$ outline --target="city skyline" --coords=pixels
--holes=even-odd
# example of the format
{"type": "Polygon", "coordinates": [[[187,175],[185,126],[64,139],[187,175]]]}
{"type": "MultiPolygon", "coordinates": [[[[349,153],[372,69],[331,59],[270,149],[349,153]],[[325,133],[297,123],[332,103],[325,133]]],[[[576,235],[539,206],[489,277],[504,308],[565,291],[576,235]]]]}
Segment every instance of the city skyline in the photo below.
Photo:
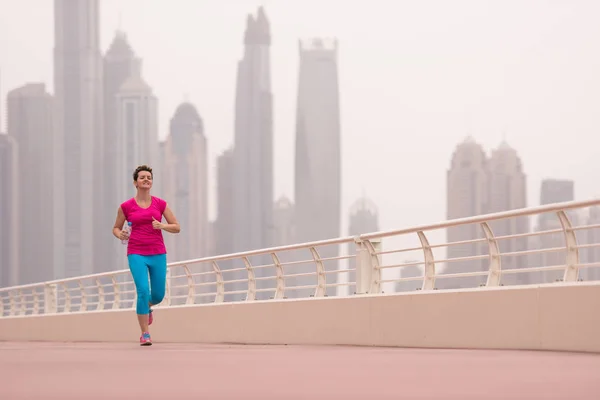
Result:
{"type": "MultiPolygon", "coordinates": [[[[58,67],[54,71],[57,76],[57,82],[60,82],[61,70],[60,66],[62,62],[66,60],[72,64],[76,68],[80,68],[80,70],[92,76],[92,80],[88,82],[96,83],[96,78],[94,78],[102,75],[102,71],[107,66],[97,68],[98,64],[98,53],[102,56],[102,52],[97,45],[94,44],[91,46],[93,51],[89,54],[84,55],[87,58],[74,59],[72,58],[68,60],[65,57],[63,61],[60,61],[60,46],[57,45],[57,49],[56,53],[55,60],[58,59],[57,63],[58,67]]],[[[273,189],[270,197],[272,198],[267,209],[272,211],[272,203],[274,203],[276,198],[286,197],[290,198],[294,198],[297,196],[287,196],[285,191],[283,192],[273,189]]],[[[274,151],[273,157],[274,161],[273,163],[275,168],[279,171],[279,164],[277,160],[283,157],[291,158],[289,152],[274,151]]],[[[211,129],[207,129],[208,136],[207,138],[211,145],[207,147],[212,150],[209,151],[214,151],[213,140],[216,140],[217,136],[221,134],[221,132],[216,132],[211,129]]],[[[390,214],[388,210],[388,213],[381,213],[387,217],[382,218],[383,224],[382,228],[385,229],[387,224],[393,223],[394,220],[397,220],[397,214],[390,214]]],[[[382,196],[375,191],[374,192],[369,189],[366,191],[374,198],[385,203],[389,203],[389,196],[382,196]],[[377,195],[372,195],[374,193],[377,195]]],[[[104,151],[108,151],[107,143],[111,142],[104,136],[104,139],[100,139],[94,136],[94,140],[99,140],[103,143],[93,145],[95,149],[104,148],[104,151]]],[[[108,167],[106,166],[107,162],[106,159],[101,159],[99,160],[94,160],[92,165],[96,165],[96,168],[100,170],[104,170],[108,167]]],[[[208,181],[214,180],[216,175],[213,171],[214,171],[214,166],[211,165],[214,164],[211,157],[207,164],[212,166],[208,168],[208,181]]],[[[94,224],[96,226],[102,226],[103,224],[107,224],[107,218],[109,221],[115,217],[112,215],[108,218],[103,217],[98,221],[99,216],[95,216],[96,220],[94,224]]],[[[341,212],[345,213],[348,207],[343,203],[347,203],[352,199],[349,200],[348,196],[341,195],[341,212]]],[[[342,153],[344,154],[341,171],[342,169],[344,172],[344,176],[346,176],[344,165],[348,165],[349,162],[352,162],[352,157],[347,157],[345,151],[344,153],[342,148],[342,153]]],[[[209,189],[208,189],[210,197],[214,197],[216,194],[216,190],[214,190],[215,185],[208,183],[209,189]]],[[[104,261],[105,260],[101,258],[94,261],[96,265],[109,265],[112,263],[104,261]]],[[[62,95],[60,90],[53,95],[59,100],[57,104],[61,104],[61,99],[66,96],[62,95]]],[[[94,33],[94,27],[92,26],[93,29],[87,35],[91,37],[92,42],[96,36],[100,36],[102,34],[94,33]]],[[[72,204],[81,204],[75,195],[65,195],[70,199],[75,202],[72,204]]],[[[88,3],[93,6],[90,12],[92,14],[97,14],[93,7],[97,7],[98,3],[94,1],[88,3]]],[[[210,116],[205,113],[201,113],[204,120],[206,120],[208,125],[210,125],[210,116]]],[[[534,184],[528,186],[528,190],[529,194],[533,191],[537,191],[536,185],[534,184]]],[[[68,162],[73,163],[77,161],[78,155],[73,157],[66,157],[68,162]]],[[[106,108],[106,97],[105,100],[101,107],[97,107],[93,108],[93,112],[96,113],[98,112],[98,108],[106,108]]],[[[157,143],[157,147],[164,151],[164,141],[161,141],[161,143],[157,143]]],[[[161,124],[157,129],[158,133],[159,132],[164,132],[163,125],[165,124],[161,124]]],[[[82,142],[84,143],[88,150],[90,147],[90,140],[82,142]]],[[[277,128],[275,131],[275,142],[277,142],[279,136],[277,128]]],[[[345,218],[341,218],[340,226],[346,224],[345,218]]],[[[56,166],[59,170],[63,166],[58,162],[56,166]]],[[[341,186],[343,191],[347,181],[345,180],[341,186]]],[[[70,182],[76,182],[76,179],[64,179],[70,182]]],[[[101,132],[109,128],[98,127],[101,132]]],[[[209,215],[208,219],[212,221],[211,214],[210,210],[208,213],[209,215]]],[[[146,55],[140,52],[140,58],[144,58],[146,55]]],[[[105,116],[103,119],[105,124],[109,119],[105,116]]],[[[344,138],[343,143],[346,139],[346,131],[344,128],[344,138]]],[[[77,228],[76,223],[72,223],[72,228],[77,228]]],[[[60,160],[66,159],[65,158],[60,156],[56,158],[60,160]]],[[[352,179],[354,186],[358,180],[352,179]]],[[[55,204],[60,203],[59,199],[53,203],[55,204]]],[[[150,80],[151,86],[154,86],[154,82],[150,80]]],[[[71,168],[70,171],[76,171],[76,168],[71,168]]],[[[74,26],[77,26],[78,22],[75,20],[74,26]]],[[[64,265],[60,263],[62,262],[57,262],[56,265],[64,265]]],[[[158,135],[160,138],[164,134],[160,133],[158,135]]],[[[531,163],[527,163],[528,168],[530,168],[531,163]]],[[[114,204],[111,213],[114,214],[114,204]]],[[[86,100],[81,103],[89,104],[86,100]]],[[[52,214],[57,218],[58,213],[52,214]]],[[[83,269],[86,270],[87,266],[83,265],[83,269]]],[[[82,39],[85,39],[86,35],[82,35],[82,39]]],[[[273,117],[275,118],[277,114],[275,111],[273,117]]],[[[296,180],[292,178],[291,182],[296,182],[296,180]]],[[[84,218],[80,218],[80,222],[86,219],[84,218]]],[[[102,183],[101,186],[106,186],[106,183],[102,183]]],[[[512,138],[507,142],[511,143],[512,139],[513,138],[509,135],[512,138]]],[[[404,226],[405,225],[410,222],[403,222],[404,226]]],[[[106,115],[106,110],[101,114],[106,115]]],[[[61,247],[59,242],[56,247],[61,247]]],[[[72,256],[78,256],[77,254],[73,253],[72,256]]],[[[346,50],[342,47],[342,53],[346,50]]],[[[102,90],[106,93],[106,87],[102,90]]],[[[89,113],[83,113],[86,115],[92,115],[89,113]]],[[[56,86],[60,89],[60,85],[54,85],[56,86]]],[[[106,74],[103,79],[106,81],[106,74]]],[[[432,172],[426,172],[426,174],[430,174],[432,172]]],[[[56,186],[61,186],[58,182],[56,186]]],[[[71,234],[71,238],[74,238],[73,234],[71,234]]],[[[94,97],[93,92],[90,96],[94,97]]],[[[160,99],[160,96],[155,96],[159,99],[160,99]]],[[[530,198],[534,196],[525,196],[530,198]]],[[[345,228],[341,227],[339,228],[343,230],[345,228]]],[[[347,91],[346,90],[345,86],[343,91],[347,91]]],[[[56,14],[60,16],[60,12],[56,14]]],[[[136,60],[139,56],[135,56],[136,60]]],[[[193,100],[192,103],[197,104],[193,100]]],[[[273,104],[277,104],[276,100],[273,104]]],[[[280,176],[279,172],[276,176],[280,176]]],[[[111,212],[107,211],[107,215],[111,212]]],[[[406,221],[410,221],[409,217],[406,221]]],[[[295,189],[290,192],[295,192],[295,189]]],[[[59,122],[60,124],[60,118],[58,118],[59,122]]],[[[273,187],[277,185],[272,184],[273,187]]],[[[79,189],[75,191],[76,194],[79,189]]],[[[338,234],[334,236],[339,236],[339,232],[338,234]]],[[[58,31],[57,35],[60,36],[58,31]]],[[[96,102],[99,104],[102,102],[96,102]]],[[[165,107],[161,107],[162,110],[165,107]]],[[[93,157],[89,158],[93,160],[93,157]]],[[[57,175],[61,177],[61,174],[57,175]]],[[[158,182],[157,185],[161,185],[158,182]]],[[[161,113],[165,111],[160,111],[161,113]]],[[[59,112],[59,117],[61,115],[59,112]]],[[[103,135],[98,135],[102,137],[103,135]]],[[[86,156],[81,156],[84,158],[86,156]]],[[[380,175],[382,173],[377,173],[380,175]]],[[[139,68],[141,69],[141,65],[139,68]]],[[[91,92],[87,93],[90,94],[91,92]]],[[[357,196],[353,197],[356,198],[357,196]]],[[[234,149],[235,152],[235,146],[234,149]]]]}
{"type": "MultiPolygon", "coordinates": [[[[423,4],[400,4],[400,13],[392,11],[388,3],[377,3],[365,19],[365,4],[359,2],[346,5],[342,14],[335,2],[321,3],[291,0],[283,4],[272,2],[265,5],[275,33],[272,46],[275,141],[275,163],[279,169],[274,181],[275,199],[282,195],[293,198],[293,153],[298,38],[335,35],[340,41],[342,123],[344,127],[343,168],[351,178],[343,185],[342,208],[346,211],[364,189],[380,202],[383,229],[445,219],[445,208],[442,195],[449,149],[469,133],[487,147],[496,146],[504,137],[528,162],[526,170],[529,176],[528,197],[535,206],[540,182],[545,177],[570,178],[578,182],[576,198],[590,198],[599,194],[600,188],[589,171],[594,170],[593,145],[566,156],[568,162],[558,163],[572,142],[592,142],[600,127],[594,114],[600,105],[594,94],[600,87],[596,71],[598,26],[590,18],[598,13],[599,4],[554,2],[535,5],[459,0],[450,4],[434,0],[423,4]],[[392,164],[407,188],[428,182],[422,197],[433,200],[425,203],[409,196],[395,201],[387,193],[389,184],[381,178],[392,164]],[[424,159],[425,163],[416,174],[402,174],[424,159]],[[366,157],[370,160],[366,166],[354,161],[366,157]],[[410,152],[403,138],[410,133],[410,152]],[[404,208],[415,210],[408,216],[401,213],[404,208]],[[543,147],[538,137],[546,138],[543,147]],[[440,12],[431,15],[432,7],[440,12]]],[[[155,2],[103,0],[101,5],[102,49],[107,49],[117,30],[126,31],[137,54],[144,56],[145,74],[161,103],[158,134],[165,139],[169,120],[179,103],[187,97],[205,118],[211,142],[209,167],[214,170],[216,157],[231,144],[233,133],[234,77],[247,13],[262,3],[252,0],[234,6],[212,1],[198,3],[178,1],[167,7],[155,2]]],[[[0,88],[3,102],[7,91],[25,82],[47,82],[49,92],[53,94],[51,54],[52,48],[52,2],[23,1],[2,5],[8,12],[1,18],[0,88]],[[23,35],[22,20],[34,27],[23,35]],[[21,44],[17,47],[9,39],[17,35],[21,44]]],[[[215,196],[211,196],[209,213],[213,219],[216,208],[215,196]]],[[[209,186],[215,187],[215,173],[209,173],[209,186]]]]}

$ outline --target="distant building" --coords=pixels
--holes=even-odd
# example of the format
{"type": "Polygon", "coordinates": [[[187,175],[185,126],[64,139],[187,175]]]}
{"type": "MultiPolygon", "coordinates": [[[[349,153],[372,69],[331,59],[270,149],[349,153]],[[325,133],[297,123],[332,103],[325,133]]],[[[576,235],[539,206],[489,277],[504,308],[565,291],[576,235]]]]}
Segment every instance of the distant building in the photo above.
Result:
{"type": "Polygon", "coordinates": [[[19,237],[19,230],[20,226],[19,221],[20,209],[18,201],[18,151],[16,141],[11,137],[5,134],[0,134],[0,226],[2,226],[2,230],[0,230],[0,287],[15,286],[19,284],[19,249],[18,245],[19,237]]]}
{"type": "MultiPolygon", "coordinates": [[[[273,220],[273,100],[271,85],[271,66],[270,57],[271,35],[269,22],[263,7],[259,7],[256,16],[248,15],[244,35],[244,53],[242,59],[238,62],[235,101],[235,117],[233,154],[231,159],[232,177],[231,189],[232,193],[233,226],[232,235],[228,240],[232,242],[233,252],[239,252],[270,247],[271,231],[273,220]]],[[[228,273],[226,278],[239,281],[228,286],[227,290],[245,291],[248,287],[245,281],[248,277],[243,265],[233,262],[226,265],[239,271],[228,273]]],[[[253,265],[269,265],[274,263],[269,255],[249,257],[249,262],[253,265]]],[[[255,277],[260,278],[271,273],[267,267],[255,270],[255,277]]],[[[268,298],[271,294],[263,292],[259,295],[268,298]]],[[[241,300],[246,295],[240,295],[241,300]]]]}
{"type": "MultiPolygon", "coordinates": [[[[447,173],[447,219],[455,219],[485,214],[488,209],[489,198],[488,181],[488,160],[484,150],[481,145],[475,142],[473,138],[469,137],[458,145],[453,155],[450,168],[447,173]]],[[[479,224],[471,224],[447,228],[447,242],[460,242],[483,238],[483,232],[479,224]]],[[[447,258],[450,259],[488,254],[487,243],[483,243],[471,243],[449,246],[447,250],[447,258]]],[[[461,273],[483,271],[488,271],[488,259],[483,259],[463,261],[448,262],[443,273],[461,273]]],[[[476,287],[486,282],[486,277],[467,277],[463,278],[440,278],[436,280],[436,287],[445,288],[476,287]]]]}
{"type": "Polygon", "coordinates": [[[43,83],[30,83],[9,92],[7,98],[7,133],[18,145],[18,155],[14,155],[18,162],[13,170],[17,175],[18,204],[22,212],[19,217],[19,273],[19,284],[26,284],[46,281],[54,279],[55,273],[53,263],[48,261],[53,259],[55,231],[53,213],[48,211],[53,209],[53,192],[62,189],[53,187],[53,174],[54,154],[51,150],[53,145],[53,100],[43,83]],[[32,251],[32,243],[35,243],[36,251],[32,251]]]}
{"type": "Polygon", "coordinates": [[[143,164],[153,166],[157,160],[159,138],[158,137],[158,102],[151,89],[140,76],[132,76],[125,81],[116,94],[117,116],[117,149],[113,163],[117,166],[117,173],[113,180],[119,183],[115,189],[118,204],[134,196],[136,192],[133,182],[132,173],[137,166],[143,164]]]}
{"type": "MultiPolygon", "coordinates": [[[[540,204],[545,205],[570,201],[574,200],[574,182],[570,180],[546,179],[541,182],[540,199],[540,204]]],[[[558,266],[565,265],[566,261],[566,254],[565,250],[534,254],[530,256],[530,263],[532,267],[549,266],[558,266]]],[[[531,238],[530,242],[533,248],[540,249],[547,249],[565,247],[565,240],[563,232],[558,233],[542,234],[531,238]]],[[[556,213],[544,213],[537,216],[537,224],[535,230],[539,232],[558,229],[562,229],[562,227],[556,213]]],[[[549,283],[563,278],[564,274],[564,269],[559,270],[538,272],[530,273],[532,283],[549,283]]],[[[579,224],[578,214],[572,212],[568,212],[571,222],[575,226],[579,224]]]]}
{"type": "MultiPolygon", "coordinates": [[[[455,150],[447,177],[448,220],[513,210],[527,207],[526,186],[526,179],[521,160],[516,151],[504,142],[494,149],[488,158],[483,148],[469,136],[455,150]]],[[[478,257],[478,259],[447,262],[444,273],[486,272],[483,276],[440,279],[436,279],[436,288],[455,288],[476,287],[486,283],[489,269],[489,246],[485,240],[478,242],[468,242],[479,239],[484,239],[484,232],[480,223],[452,227],[447,229],[448,242],[467,242],[457,245],[452,245],[447,248],[448,259],[468,257],[478,257]]],[[[510,255],[509,253],[525,252],[528,248],[528,238],[498,239],[499,251],[504,254],[501,258],[501,270],[512,270],[526,267],[530,258],[526,255],[510,255]]],[[[495,238],[527,233],[529,229],[529,219],[524,217],[491,221],[489,225],[495,238]]],[[[508,285],[529,283],[530,278],[528,274],[505,273],[501,278],[501,284],[508,285]]]]}
{"type": "MultiPolygon", "coordinates": [[[[216,176],[216,199],[217,215],[214,224],[214,238],[215,254],[220,255],[231,254],[235,252],[234,233],[236,229],[234,218],[234,189],[233,185],[234,169],[233,149],[229,148],[222,153],[217,159],[216,176]]],[[[223,271],[245,267],[242,262],[231,260],[217,261],[219,268],[223,271]]],[[[224,278],[228,280],[234,280],[247,279],[247,274],[245,270],[240,271],[224,272],[224,278]]],[[[243,291],[247,290],[247,283],[242,281],[234,283],[228,284],[227,291],[243,291]]],[[[226,300],[243,300],[246,298],[245,294],[238,294],[229,295],[226,300]]]]}
{"type": "Polygon", "coordinates": [[[170,261],[179,261],[200,258],[206,255],[208,242],[208,227],[207,140],[205,135],[203,122],[195,107],[191,104],[186,102],[178,107],[170,123],[170,132],[167,139],[165,151],[164,182],[163,186],[166,200],[180,222],[182,229],[178,235],[165,234],[165,240],[168,247],[170,261]]]}
{"type": "MultiPolygon", "coordinates": [[[[300,63],[299,72],[296,121],[295,192],[296,233],[298,242],[306,242],[340,237],[341,224],[341,138],[338,69],[338,41],[317,38],[299,42],[300,63]]],[[[339,256],[339,246],[331,245],[319,249],[320,258],[334,258],[339,256]]],[[[298,286],[313,285],[317,283],[313,277],[300,277],[291,281],[298,286]]],[[[325,262],[325,270],[337,270],[339,263],[333,259],[325,262]]],[[[335,294],[336,288],[328,288],[328,294],[335,294]]],[[[334,282],[338,279],[331,274],[327,276],[334,282]]],[[[301,295],[297,291],[289,295],[301,295]]]]}
{"type": "MultiPolygon", "coordinates": [[[[117,31],[103,59],[103,113],[104,117],[103,150],[104,170],[102,175],[104,190],[104,215],[101,231],[110,233],[115,220],[117,208],[133,191],[132,174],[138,160],[134,159],[124,160],[122,156],[127,151],[122,147],[136,145],[130,140],[126,140],[123,135],[142,129],[131,116],[126,116],[119,99],[120,91],[125,83],[131,79],[141,80],[141,61],[135,54],[124,32],[117,31]],[[129,125],[124,125],[126,120],[129,125]]],[[[95,272],[103,272],[128,268],[123,246],[109,234],[102,236],[102,247],[107,249],[105,256],[105,263],[95,265],[95,272]]],[[[137,109],[128,113],[140,113],[137,109]]],[[[128,86],[132,87],[131,80],[128,86]]]]}
{"type": "Polygon", "coordinates": [[[54,0],[54,7],[54,68],[55,118],[54,163],[53,167],[54,187],[65,189],[54,191],[53,211],[55,236],[54,253],[55,279],[92,274],[96,265],[105,265],[109,261],[106,256],[108,252],[104,245],[107,232],[100,228],[106,226],[104,209],[103,180],[92,177],[104,174],[104,143],[102,77],[102,56],[100,46],[99,0],[74,1],[64,0],[54,0]]]}
{"type": "MultiPolygon", "coordinates": [[[[273,196],[273,101],[271,86],[270,61],[270,46],[271,42],[270,27],[264,9],[260,6],[256,17],[249,15],[244,36],[244,55],[238,64],[235,107],[235,135],[232,159],[233,179],[232,189],[233,195],[233,216],[235,228],[232,232],[233,247],[236,251],[245,251],[269,247],[271,235],[269,228],[272,224],[273,196]]],[[[247,278],[244,270],[240,272],[239,279],[247,278]]],[[[264,257],[264,262],[271,262],[269,257],[264,257]]]]}
{"type": "MultiPolygon", "coordinates": [[[[493,213],[523,208],[527,208],[527,191],[526,178],[521,161],[515,149],[512,148],[504,141],[498,148],[493,150],[488,164],[489,168],[489,175],[488,188],[489,192],[487,213],[493,213]]],[[[493,221],[489,224],[495,236],[500,237],[527,233],[530,229],[528,217],[519,217],[493,221]]],[[[528,249],[528,237],[511,239],[502,239],[498,241],[501,254],[523,252],[528,249]]],[[[528,255],[505,255],[501,257],[501,270],[510,270],[526,268],[528,264],[528,255]]],[[[530,280],[529,274],[511,274],[502,274],[501,283],[506,285],[529,284],[530,280]]]]}

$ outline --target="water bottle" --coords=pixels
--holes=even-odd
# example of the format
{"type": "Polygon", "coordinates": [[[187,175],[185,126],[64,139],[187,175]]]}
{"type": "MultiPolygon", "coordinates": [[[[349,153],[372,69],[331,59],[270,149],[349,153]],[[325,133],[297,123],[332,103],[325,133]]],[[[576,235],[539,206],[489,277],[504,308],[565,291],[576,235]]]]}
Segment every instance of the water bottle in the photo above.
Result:
{"type": "MultiPolygon", "coordinates": [[[[128,233],[131,234],[131,230],[132,222],[128,222],[126,227],[123,230],[123,231],[128,233]]],[[[128,243],[128,239],[126,240],[121,240],[121,241],[123,245],[127,245],[128,243]]]]}

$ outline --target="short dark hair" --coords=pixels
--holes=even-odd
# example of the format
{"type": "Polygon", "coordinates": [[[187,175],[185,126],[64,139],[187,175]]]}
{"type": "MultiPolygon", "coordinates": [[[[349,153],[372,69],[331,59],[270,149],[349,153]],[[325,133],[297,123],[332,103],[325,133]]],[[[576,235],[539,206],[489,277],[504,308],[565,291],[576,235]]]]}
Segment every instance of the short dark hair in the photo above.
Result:
{"type": "Polygon", "coordinates": [[[133,180],[136,181],[137,181],[139,174],[141,171],[145,171],[150,172],[150,173],[153,178],[153,175],[152,168],[147,165],[139,165],[135,170],[133,174],[133,180]]]}

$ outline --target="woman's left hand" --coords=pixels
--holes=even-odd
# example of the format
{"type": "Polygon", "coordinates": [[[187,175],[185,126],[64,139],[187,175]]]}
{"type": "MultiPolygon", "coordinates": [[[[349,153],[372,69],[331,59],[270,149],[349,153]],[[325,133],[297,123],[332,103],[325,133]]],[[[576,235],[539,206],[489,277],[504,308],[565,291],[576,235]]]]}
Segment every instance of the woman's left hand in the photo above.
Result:
{"type": "Polygon", "coordinates": [[[152,224],[154,229],[158,230],[163,229],[164,225],[153,217],[152,216],[153,221],[152,224]]]}

